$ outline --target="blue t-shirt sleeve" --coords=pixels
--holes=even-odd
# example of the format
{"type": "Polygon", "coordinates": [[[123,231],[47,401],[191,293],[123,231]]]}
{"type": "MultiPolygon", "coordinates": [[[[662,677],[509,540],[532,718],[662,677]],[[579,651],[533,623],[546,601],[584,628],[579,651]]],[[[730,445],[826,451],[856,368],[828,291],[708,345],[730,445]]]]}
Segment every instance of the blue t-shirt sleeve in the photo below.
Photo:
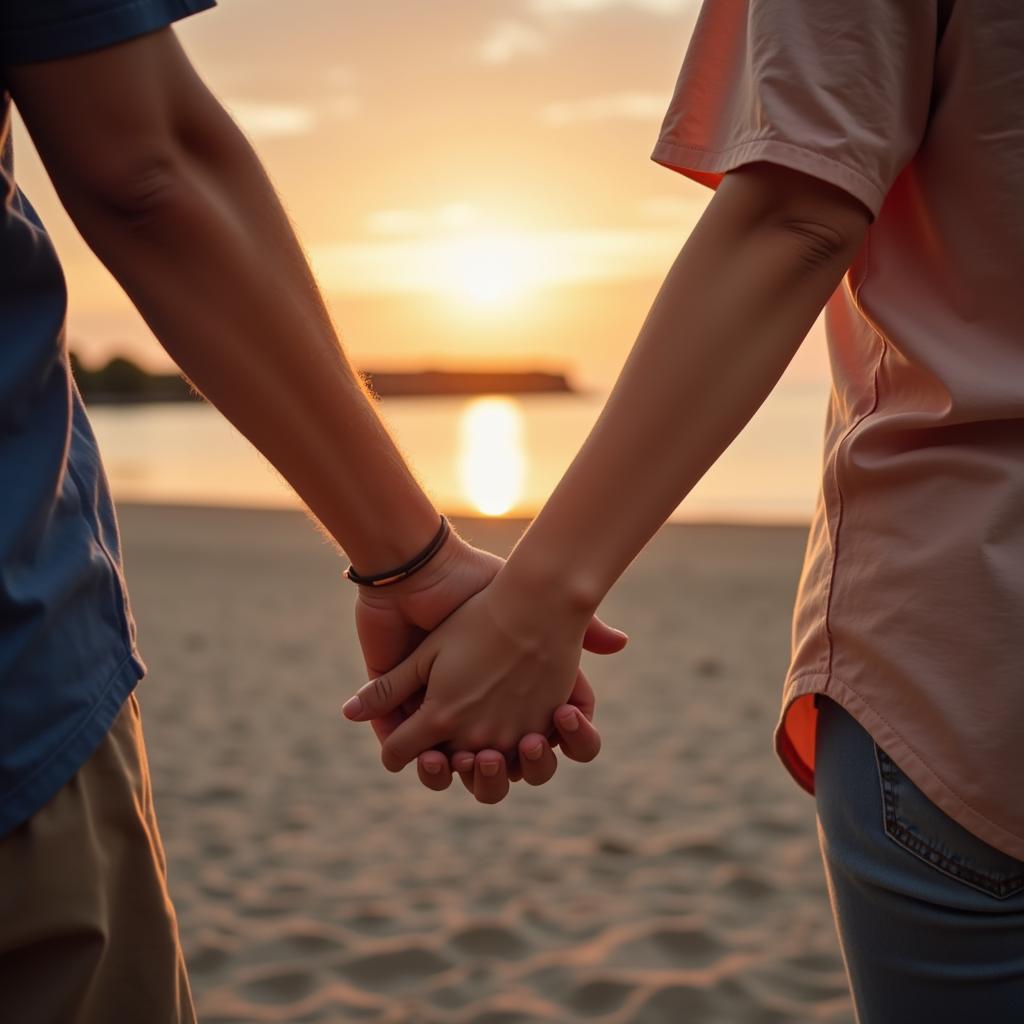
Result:
{"type": "Polygon", "coordinates": [[[106,47],[162,28],[176,21],[215,5],[216,0],[0,0],[0,66],[63,58],[106,47]]]}

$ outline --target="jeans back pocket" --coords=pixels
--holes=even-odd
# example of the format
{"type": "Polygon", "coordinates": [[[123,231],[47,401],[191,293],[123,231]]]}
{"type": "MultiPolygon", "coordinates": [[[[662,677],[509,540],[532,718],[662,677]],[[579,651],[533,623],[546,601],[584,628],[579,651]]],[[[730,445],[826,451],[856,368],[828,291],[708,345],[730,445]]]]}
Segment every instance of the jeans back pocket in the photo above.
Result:
{"type": "Polygon", "coordinates": [[[923,794],[882,749],[874,743],[883,800],[886,833],[909,852],[941,872],[975,889],[999,899],[1005,899],[1024,892],[1024,863],[985,843],[947,815],[923,794]]]}

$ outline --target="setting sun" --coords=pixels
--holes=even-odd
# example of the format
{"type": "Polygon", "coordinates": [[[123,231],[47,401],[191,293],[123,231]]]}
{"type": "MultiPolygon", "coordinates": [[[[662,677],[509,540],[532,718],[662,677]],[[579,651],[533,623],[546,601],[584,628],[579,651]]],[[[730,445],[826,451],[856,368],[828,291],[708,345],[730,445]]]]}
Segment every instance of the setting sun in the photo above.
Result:
{"type": "Polygon", "coordinates": [[[526,464],[522,436],[522,416],[518,405],[509,398],[487,397],[472,401],[463,412],[460,427],[459,476],[466,498],[480,513],[490,516],[500,516],[510,511],[521,497],[525,478],[526,464]]]}
{"type": "Polygon", "coordinates": [[[441,271],[446,289],[461,301],[473,305],[485,305],[506,304],[519,298],[537,284],[537,261],[530,245],[526,239],[512,235],[493,234],[460,237],[440,246],[441,271]]]}

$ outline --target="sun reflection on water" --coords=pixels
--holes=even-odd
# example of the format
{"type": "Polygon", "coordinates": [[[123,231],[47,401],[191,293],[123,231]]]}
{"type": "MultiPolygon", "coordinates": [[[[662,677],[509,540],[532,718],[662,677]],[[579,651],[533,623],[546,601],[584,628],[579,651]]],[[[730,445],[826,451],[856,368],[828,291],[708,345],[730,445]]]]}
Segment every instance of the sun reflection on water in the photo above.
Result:
{"type": "Polygon", "coordinates": [[[460,485],[465,497],[471,505],[484,515],[498,516],[508,513],[521,498],[526,474],[526,459],[523,437],[521,409],[514,400],[503,397],[485,397],[469,402],[461,416],[458,464],[460,485]]]}

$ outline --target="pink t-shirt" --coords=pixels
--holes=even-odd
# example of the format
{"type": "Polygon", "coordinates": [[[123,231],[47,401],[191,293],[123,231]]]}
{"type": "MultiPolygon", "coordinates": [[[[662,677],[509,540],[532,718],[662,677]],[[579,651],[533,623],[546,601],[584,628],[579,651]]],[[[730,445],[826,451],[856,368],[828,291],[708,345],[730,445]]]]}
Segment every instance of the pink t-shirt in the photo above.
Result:
{"type": "Polygon", "coordinates": [[[1015,0],[705,0],[653,158],[714,188],[725,172],[755,160],[781,164],[830,182],[861,200],[874,216],[866,240],[825,310],[833,384],[825,431],[823,476],[794,613],[793,649],[775,741],[780,757],[800,784],[813,793],[816,713],[811,695],[821,691],[845,706],[931,800],[975,835],[1011,856],[1024,860],[1024,285],[1024,4],[1015,0]]]}

